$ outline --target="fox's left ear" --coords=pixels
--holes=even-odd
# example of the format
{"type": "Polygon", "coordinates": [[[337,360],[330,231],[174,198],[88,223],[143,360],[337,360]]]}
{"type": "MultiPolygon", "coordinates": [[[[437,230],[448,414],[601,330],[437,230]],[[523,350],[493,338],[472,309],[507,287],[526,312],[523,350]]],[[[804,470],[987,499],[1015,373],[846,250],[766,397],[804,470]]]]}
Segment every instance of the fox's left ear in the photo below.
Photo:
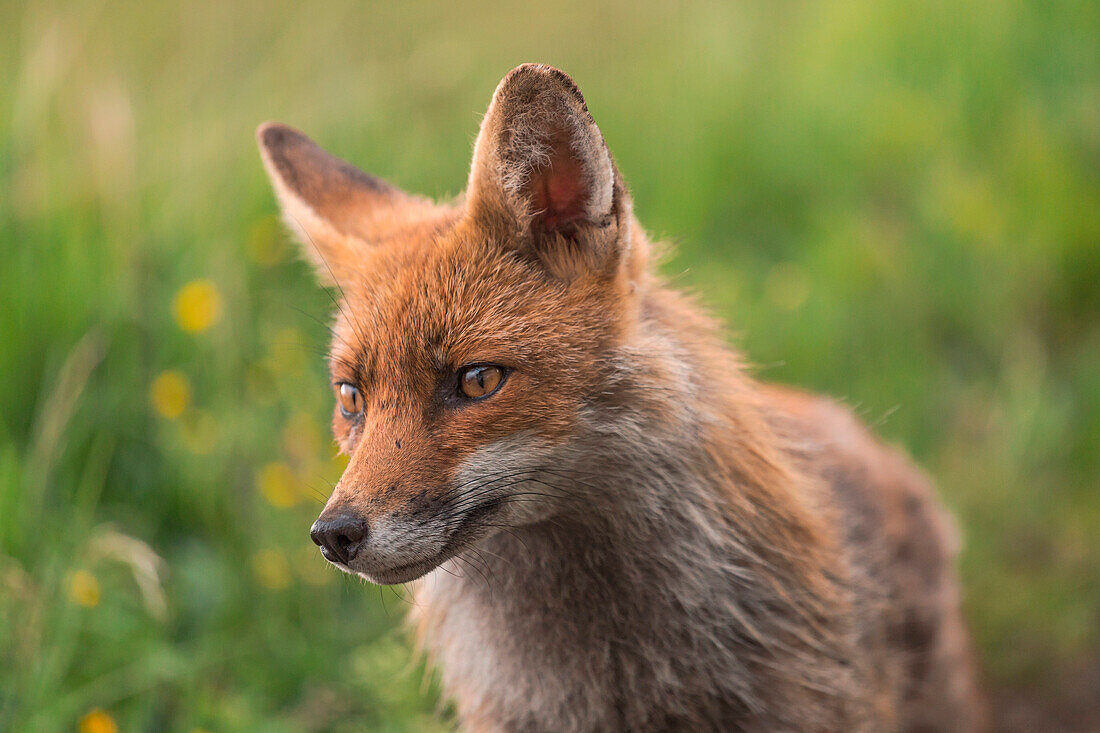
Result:
{"type": "Polygon", "coordinates": [[[525,64],[512,70],[498,86],[477,138],[468,186],[468,210],[484,224],[525,248],[530,248],[555,270],[570,269],[579,264],[605,271],[621,261],[629,242],[630,204],[624,185],[577,85],[562,71],[545,65],[525,64]]]}
{"type": "Polygon", "coordinates": [[[349,163],[328,153],[301,132],[283,124],[265,123],[258,128],[256,135],[263,161],[289,227],[298,234],[304,253],[314,264],[322,284],[333,285],[354,274],[363,251],[382,235],[385,229],[411,208],[425,206],[427,202],[409,195],[381,180],[365,173],[349,163]]]}

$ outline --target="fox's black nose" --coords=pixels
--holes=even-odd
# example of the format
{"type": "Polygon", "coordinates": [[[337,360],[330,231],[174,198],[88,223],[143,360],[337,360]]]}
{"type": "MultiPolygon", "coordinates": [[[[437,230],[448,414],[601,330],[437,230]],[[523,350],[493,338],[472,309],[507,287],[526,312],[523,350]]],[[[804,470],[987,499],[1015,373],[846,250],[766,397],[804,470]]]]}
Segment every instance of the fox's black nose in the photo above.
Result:
{"type": "Polygon", "coordinates": [[[332,518],[321,517],[311,526],[310,537],[321,549],[322,555],[331,562],[349,564],[356,554],[362,541],[367,536],[367,524],[363,519],[349,514],[342,514],[332,518]]]}

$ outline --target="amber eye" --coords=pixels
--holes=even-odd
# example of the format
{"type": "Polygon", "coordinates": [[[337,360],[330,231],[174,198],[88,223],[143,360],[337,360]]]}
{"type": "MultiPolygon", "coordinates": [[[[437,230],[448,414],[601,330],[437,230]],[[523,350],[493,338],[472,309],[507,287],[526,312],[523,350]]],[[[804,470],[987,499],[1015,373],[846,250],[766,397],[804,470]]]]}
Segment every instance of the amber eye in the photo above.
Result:
{"type": "Polygon", "coordinates": [[[459,390],[464,397],[471,399],[477,399],[489,396],[497,390],[503,383],[506,375],[505,368],[494,365],[476,365],[466,367],[459,372],[459,390]]]}
{"type": "Polygon", "coordinates": [[[360,413],[363,407],[363,399],[361,393],[354,385],[347,383],[339,383],[337,391],[337,395],[341,412],[345,418],[351,419],[360,413]]]}

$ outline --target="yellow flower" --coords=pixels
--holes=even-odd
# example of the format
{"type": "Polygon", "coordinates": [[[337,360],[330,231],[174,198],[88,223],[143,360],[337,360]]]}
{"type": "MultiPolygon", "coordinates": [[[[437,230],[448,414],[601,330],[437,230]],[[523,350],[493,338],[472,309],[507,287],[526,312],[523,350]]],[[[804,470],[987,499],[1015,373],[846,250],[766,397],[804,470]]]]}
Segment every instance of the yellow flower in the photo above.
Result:
{"type": "Polygon", "coordinates": [[[198,333],[206,330],[216,323],[221,314],[221,296],[212,282],[206,279],[199,279],[186,284],[177,293],[173,302],[173,312],[176,322],[182,330],[191,333],[198,333]]]}
{"type": "Polygon", "coordinates": [[[261,585],[272,590],[280,590],[288,587],[291,581],[290,567],[285,555],[280,549],[270,548],[257,552],[252,559],[252,567],[254,575],[261,585]]]}
{"type": "Polygon", "coordinates": [[[273,462],[264,466],[258,473],[256,481],[259,489],[264,498],[272,505],[279,508],[287,508],[296,505],[301,497],[297,480],[292,470],[285,462],[273,462]]]}
{"type": "Polygon", "coordinates": [[[171,420],[179,417],[187,407],[190,402],[190,387],[187,378],[178,371],[169,370],[162,373],[155,379],[150,388],[150,400],[155,411],[163,417],[171,420]]]}
{"type": "Polygon", "coordinates": [[[85,570],[78,570],[71,574],[69,581],[69,594],[72,602],[82,606],[90,608],[98,605],[101,595],[99,583],[93,574],[85,570]]]}
{"type": "Polygon", "coordinates": [[[80,719],[79,726],[80,733],[118,733],[118,727],[115,721],[108,713],[101,709],[96,708],[91,710],[80,719]]]}

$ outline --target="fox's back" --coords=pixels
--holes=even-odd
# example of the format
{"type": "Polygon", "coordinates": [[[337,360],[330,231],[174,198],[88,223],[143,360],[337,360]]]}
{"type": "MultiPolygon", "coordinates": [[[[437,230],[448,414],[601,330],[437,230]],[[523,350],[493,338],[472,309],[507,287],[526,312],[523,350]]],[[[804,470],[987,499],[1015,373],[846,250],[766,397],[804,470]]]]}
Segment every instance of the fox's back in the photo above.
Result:
{"type": "Polygon", "coordinates": [[[846,408],[830,399],[785,387],[764,387],[778,431],[786,436],[804,471],[823,480],[841,525],[841,537],[857,579],[863,645],[872,652],[869,661],[875,678],[881,683],[877,705],[884,713],[892,709],[901,730],[971,730],[981,727],[981,707],[975,687],[970,646],[959,611],[959,591],[954,572],[954,561],[959,542],[952,518],[938,505],[932,485],[901,451],[880,441],[846,408]]]}

